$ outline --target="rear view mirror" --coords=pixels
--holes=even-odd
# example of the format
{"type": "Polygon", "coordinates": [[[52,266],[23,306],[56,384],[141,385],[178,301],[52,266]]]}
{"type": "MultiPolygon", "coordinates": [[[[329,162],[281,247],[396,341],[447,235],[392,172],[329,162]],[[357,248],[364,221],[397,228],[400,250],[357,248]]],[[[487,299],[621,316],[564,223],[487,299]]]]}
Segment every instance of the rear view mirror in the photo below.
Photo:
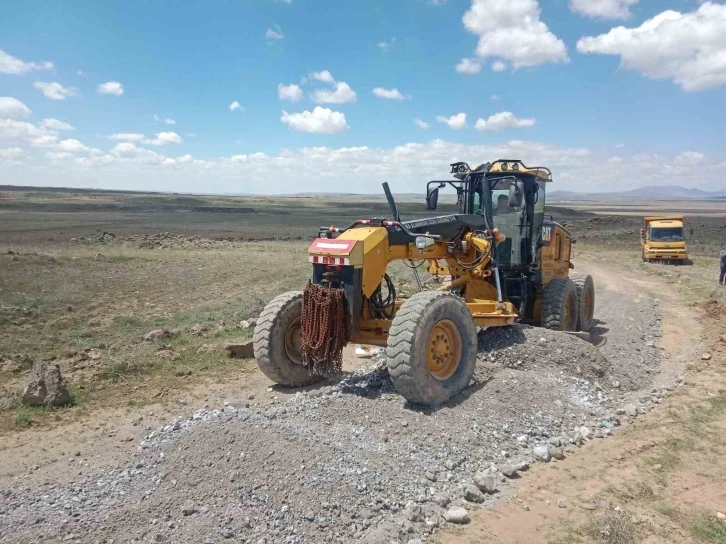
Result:
{"type": "Polygon", "coordinates": [[[430,188],[427,195],[426,200],[426,210],[431,211],[436,210],[438,201],[439,189],[437,188],[430,188]]]}
{"type": "Polygon", "coordinates": [[[524,183],[521,181],[513,180],[510,185],[509,189],[508,206],[511,208],[521,208],[523,200],[524,194],[524,183]]]}

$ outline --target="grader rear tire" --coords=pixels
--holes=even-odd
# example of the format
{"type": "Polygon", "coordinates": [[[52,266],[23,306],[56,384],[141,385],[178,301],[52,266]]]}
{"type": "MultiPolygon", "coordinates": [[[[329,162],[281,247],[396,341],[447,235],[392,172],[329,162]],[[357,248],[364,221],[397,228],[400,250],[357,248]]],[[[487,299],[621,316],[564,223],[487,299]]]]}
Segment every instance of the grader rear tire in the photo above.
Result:
{"type": "Polygon", "coordinates": [[[593,325],[595,301],[595,292],[593,279],[590,275],[580,274],[576,274],[571,277],[576,287],[578,299],[578,309],[577,331],[589,332],[593,325]]]}
{"type": "Polygon", "coordinates": [[[392,382],[399,393],[411,403],[432,406],[441,405],[465,389],[469,385],[475,369],[478,347],[476,328],[469,309],[461,298],[448,292],[427,291],[415,294],[404,303],[395,315],[389,334],[386,351],[387,363],[392,382]]]}
{"type": "Polygon", "coordinates": [[[311,384],[323,378],[310,373],[308,367],[303,364],[300,351],[302,300],[302,292],[288,292],[276,297],[265,307],[258,320],[254,332],[254,339],[253,344],[255,357],[261,371],[273,381],[281,385],[291,387],[297,387],[311,384]]]}
{"type": "Polygon", "coordinates": [[[552,330],[572,332],[577,329],[579,303],[575,284],[570,278],[553,278],[546,286],[543,293],[542,306],[542,326],[552,330]]]}

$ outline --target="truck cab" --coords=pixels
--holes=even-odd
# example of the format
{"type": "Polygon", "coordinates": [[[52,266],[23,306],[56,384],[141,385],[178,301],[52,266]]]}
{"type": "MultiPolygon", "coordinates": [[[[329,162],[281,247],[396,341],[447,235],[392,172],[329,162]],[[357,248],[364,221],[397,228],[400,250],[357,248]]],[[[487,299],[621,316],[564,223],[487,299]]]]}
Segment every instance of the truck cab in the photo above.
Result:
{"type": "Polygon", "coordinates": [[[672,215],[670,216],[653,216],[645,217],[641,234],[642,258],[643,262],[665,262],[682,263],[687,262],[687,246],[682,215],[672,215]]]}

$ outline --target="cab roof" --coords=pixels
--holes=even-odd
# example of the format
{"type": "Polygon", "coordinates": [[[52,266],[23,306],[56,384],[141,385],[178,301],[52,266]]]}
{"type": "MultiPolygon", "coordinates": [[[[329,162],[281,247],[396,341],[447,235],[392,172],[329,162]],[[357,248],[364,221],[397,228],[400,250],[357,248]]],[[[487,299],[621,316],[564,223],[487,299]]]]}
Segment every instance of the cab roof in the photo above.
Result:
{"type": "Polygon", "coordinates": [[[490,164],[487,171],[489,173],[516,174],[521,174],[532,175],[545,182],[553,182],[551,171],[545,167],[527,167],[520,159],[499,159],[490,164]]]}
{"type": "Polygon", "coordinates": [[[654,220],[656,221],[651,221],[647,224],[651,228],[675,228],[682,227],[683,225],[681,220],[654,220]]]}
{"type": "Polygon", "coordinates": [[[658,216],[647,216],[643,218],[645,226],[653,228],[666,228],[683,227],[683,215],[662,215],[658,216]]]}
{"type": "Polygon", "coordinates": [[[535,176],[539,181],[549,182],[553,182],[551,170],[545,167],[527,167],[520,159],[499,159],[489,163],[484,163],[472,169],[466,162],[456,162],[451,164],[451,173],[457,179],[462,180],[469,175],[478,174],[501,174],[513,176],[520,174],[535,176]]]}

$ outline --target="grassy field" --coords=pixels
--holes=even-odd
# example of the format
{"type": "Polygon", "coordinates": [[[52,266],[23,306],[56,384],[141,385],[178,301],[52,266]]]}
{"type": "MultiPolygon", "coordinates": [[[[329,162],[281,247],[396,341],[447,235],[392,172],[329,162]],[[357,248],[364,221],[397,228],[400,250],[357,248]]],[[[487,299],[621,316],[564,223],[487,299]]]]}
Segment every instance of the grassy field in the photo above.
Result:
{"type": "MultiPolygon", "coordinates": [[[[285,291],[302,288],[310,275],[305,249],[321,224],[348,225],[353,219],[390,215],[384,199],[261,198],[35,190],[9,191],[0,192],[0,370],[0,405],[12,408],[0,412],[0,428],[7,429],[50,420],[58,414],[34,413],[32,418],[17,405],[26,371],[34,360],[56,359],[76,396],[76,411],[96,408],[102,398],[104,405],[156,402],[158,390],[180,391],[203,378],[222,382],[232,366],[252,371],[255,363],[229,360],[223,348],[228,341],[249,338],[252,329],[240,327],[242,321],[256,316],[269,299],[285,291]],[[142,339],[148,331],[167,327],[178,332],[171,338],[147,342],[142,339]],[[217,213],[195,210],[201,207],[245,209],[245,213],[217,213]],[[206,330],[200,336],[189,331],[195,324],[206,330]],[[133,385],[131,397],[129,387],[115,388],[114,384],[133,385]]],[[[594,215],[598,205],[589,210],[552,209],[556,219],[564,222],[581,241],[575,250],[591,253],[606,247],[628,261],[638,243],[639,221],[631,216],[594,215]]],[[[726,219],[701,218],[702,253],[711,252],[726,219]]],[[[400,204],[403,219],[425,216],[423,203],[407,200],[400,204]]],[[[404,291],[412,284],[409,270],[398,265],[390,272],[404,291]]],[[[707,275],[715,264],[712,257],[697,263],[707,275]]],[[[455,211],[449,202],[438,210],[439,215],[455,211]]],[[[708,296],[701,288],[694,296],[708,296]]],[[[674,275],[673,281],[691,281],[674,275]]]]}

